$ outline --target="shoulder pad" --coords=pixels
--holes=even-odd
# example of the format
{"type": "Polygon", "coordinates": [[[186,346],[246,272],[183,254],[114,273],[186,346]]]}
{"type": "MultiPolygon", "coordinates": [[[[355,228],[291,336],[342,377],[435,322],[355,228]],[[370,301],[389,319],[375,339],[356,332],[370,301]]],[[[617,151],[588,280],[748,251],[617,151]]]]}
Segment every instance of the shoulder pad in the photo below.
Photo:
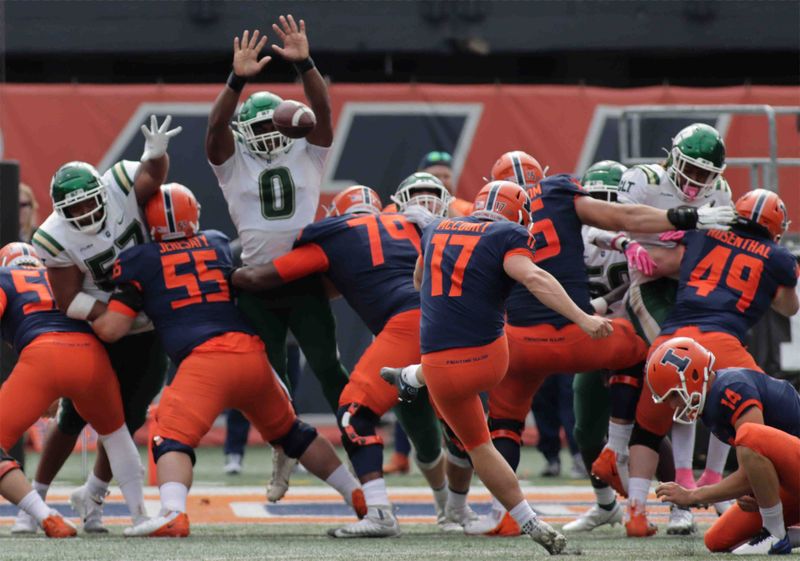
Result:
{"type": "Polygon", "coordinates": [[[641,170],[647,180],[647,184],[654,185],[660,184],[660,175],[657,170],[653,169],[656,164],[640,164],[632,167],[631,169],[641,170]]]}
{"type": "Polygon", "coordinates": [[[32,237],[32,242],[47,251],[51,256],[55,257],[64,251],[64,247],[52,236],[40,227],[35,232],[32,237]]]}
{"type": "Polygon", "coordinates": [[[311,243],[348,228],[347,221],[353,218],[353,216],[346,215],[344,216],[333,216],[324,218],[320,221],[309,224],[301,231],[294,245],[296,247],[307,243],[311,243]]]}
{"type": "Polygon", "coordinates": [[[135,171],[138,167],[137,163],[123,160],[116,163],[104,174],[104,179],[109,180],[114,184],[127,196],[133,190],[134,184],[134,179],[135,171]]]}

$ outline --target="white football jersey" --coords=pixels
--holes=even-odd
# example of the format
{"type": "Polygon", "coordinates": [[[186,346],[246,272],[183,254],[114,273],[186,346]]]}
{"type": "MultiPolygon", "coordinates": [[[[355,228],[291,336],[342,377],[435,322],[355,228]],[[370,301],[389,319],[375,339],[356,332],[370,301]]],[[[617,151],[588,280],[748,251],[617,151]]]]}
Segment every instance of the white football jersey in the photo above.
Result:
{"type": "MultiPolygon", "coordinates": [[[[698,208],[706,204],[713,202],[715,206],[733,206],[731,192],[726,183],[720,182],[714,187],[692,201],[686,201],[680,198],[678,189],[671,180],[667,172],[661,165],[653,164],[632,166],[622,176],[619,184],[618,201],[624,204],[641,204],[665,210],[681,206],[687,206],[698,208]]],[[[674,247],[675,243],[658,241],[659,234],[628,232],[629,237],[639,242],[644,246],[674,247]]],[[[650,280],[638,271],[632,271],[632,283],[637,284],[650,280]]]]}
{"type": "Polygon", "coordinates": [[[43,263],[49,268],[76,266],[85,273],[82,290],[103,302],[108,302],[112,287],[109,283],[113,265],[119,253],[126,248],[149,241],[133,187],[133,181],[140,162],[123,161],[117,163],[102,176],[107,192],[107,215],[102,230],[95,234],[83,233],[72,226],[54,210],[34,234],[32,241],[43,263]]]}
{"type": "MultiPolygon", "coordinates": [[[[584,260],[588,277],[591,296],[595,298],[604,295],[629,281],[627,260],[623,253],[614,250],[601,248],[594,244],[596,234],[604,231],[586,225],[582,226],[582,235],[584,243],[584,260]]],[[[610,306],[606,317],[623,317],[625,312],[623,302],[623,298],[610,306]]]]}
{"type": "Polygon", "coordinates": [[[240,237],[242,245],[242,262],[247,265],[265,264],[290,251],[297,236],[303,228],[313,221],[318,207],[323,167],[330,148],[310,144],[304,139],[296,139],[288,150],[268,159],[253,155],[236,136],[234,155],[221,165],[211,165],[227,202],[230,215],[240,237]]]}

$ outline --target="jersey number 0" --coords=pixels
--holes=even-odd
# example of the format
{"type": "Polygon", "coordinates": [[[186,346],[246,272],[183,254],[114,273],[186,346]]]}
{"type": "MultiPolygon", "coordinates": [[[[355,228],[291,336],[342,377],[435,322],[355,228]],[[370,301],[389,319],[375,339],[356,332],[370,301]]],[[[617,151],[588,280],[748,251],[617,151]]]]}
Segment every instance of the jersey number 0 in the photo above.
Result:
{"type": "Polygon", "coordinates": [[[282,220],[290,218],[295,212],[295,186],[289,169],[284,166],[265,170],[259,175],[259,192],[262,216],[268,220],[282,220]]]}

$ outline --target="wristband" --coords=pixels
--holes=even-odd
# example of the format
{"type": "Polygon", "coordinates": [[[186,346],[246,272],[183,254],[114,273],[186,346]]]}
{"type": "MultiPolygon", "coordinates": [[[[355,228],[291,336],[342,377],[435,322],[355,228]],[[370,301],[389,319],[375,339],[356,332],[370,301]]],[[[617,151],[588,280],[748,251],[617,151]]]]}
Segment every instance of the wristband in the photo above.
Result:
{"type": "Polygon", "coordinates": [[[310,56],[303,60],[293,63],[296,71],[301,75],[310,70],[315,68],[315,64],[312,58],[310,56]]]}
{"type": "Polygon", "coordinates": [[[667,219],[675,226],[677,230],[691,230],[696,228],[698,219],[697,209],[686,206],[681,206],[667,210],[667,219]]]}
{"type": "Polygon", "coordinates": [[[67,316],[73,319],[86,321],[91,314],[94,304],[99,300],[84,292],[78,292],[72,300],[66,312],[67,316]]]}
{"type": "Polygon", "coordinates": [[[606,300],[602,297],[598,297],[591,300],[590,302],[592,306],[597,314],[603,316],[607,313],[608,309],[608,304],[606,300]]]}
{"type": "Polygon", "coordinates": [[[247,78],[236,75],[234,71],[232,70],[229,75],[227,80],[226,85],[236,93],[240,93],[243,89],[247,82],[247,78]]]}
{"type": "Polygon", "coordinates": [[[623,253],[626,249],[631,240],[624,234],[619,234],[613,238],[611,244],[613,248],[622,253],[623,253]]]}

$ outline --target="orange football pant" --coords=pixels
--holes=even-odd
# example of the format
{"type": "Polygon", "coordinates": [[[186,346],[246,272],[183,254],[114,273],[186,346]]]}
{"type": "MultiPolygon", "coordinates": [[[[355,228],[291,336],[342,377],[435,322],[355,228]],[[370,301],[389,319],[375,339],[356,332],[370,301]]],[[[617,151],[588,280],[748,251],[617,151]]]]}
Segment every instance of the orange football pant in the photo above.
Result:
{"type": "Polygon", "coordinates": [[[380,376],[380,367],[402,367],[420,362],[420,309],[414,309],[397,314],[391,318],[362,355],[352,372],[350,378],[339,399],[339,406],[356,403],[367,407],[377,415],[381,416],[398,403],[398,393],[396,387],[385,382],[380,376]]]}
{"type": "MultiPolygon", "coordinates": [[[[715,355],[714,370],[732,367],[742,367],[760,371],[761,369],[739,340],[732,335],[721,332],[702,332],[696,326],[679,328],[674,334],[659,336],[653,343],[649,350],[648,355],[655,351],[662,343],[675,337],[688,337],[696,341],[715,355]]],[[[674,411],[666,403],[656,404],[648,387],[645,383],[637,405],[636,416],[636,422],[644,429],[660,436],[666,435],[673,423],[672,419],[674,411]]]]}
{"type": "Polygon", "coordinates": [[[636,333],[630,321],[617,317],[612,320],[613,334],[601,339],[593,339],[574,323],[560,328],[547,324],[525,327],[506,325],[509,347],[509,373],[496,388],[489,393],[489,416],[495,419],[510,419],[523,422],[531,407],[533,397],[548,376],[555,373],[568,373],[587,372],[600,369],[617,370],[630,367],[645,360],[647,345],[636,333]]]}
{"type": "Polygon", "coordinates": [[[422,355],[422,366],[424,378],[431,398],[439,416],[445,420],[467,451],[490,441],[490,435],[479,393],[493,389],[503,378],[508,368],[508,344],[505,334],[489,344],[484,346],[448,349],[422,355]]]}
{"type": "Polygon", "coordinates": [[[0,389],[0,448],[10,449],[22,435],[48,408],[55,400],[64,397],[71,399],[80,415],[101,435],[109,434],[120,428],[125,422],[118,381],[104,347],[91,333],[56,333],[41,334],[24,348],[10,376],[0,389]]]}
{"type": "Polygon", "coordinates": [[[156,435],[178,441],[194,448],[208,431],[219,414],[226,408],[239,409],[257,429],[266,441],[275,440],[287,434],[295,419],[295,414],[285,391],[268,361],[263,343],[258,337],[238,332],[230,332],[207,341],[194,349],[181,363],[172,382],[164,391],[156,413],[156,435]]]}
{"type": "MultiPolygon", "coordinates": [[[[787,527],[800,523],[800,439],[782,431],[768,426],[745,422],[737,431],[734,445],[748,448],[772,461],[778,475],[780,486],[780,496],[783,508],[784,521],[787,527]]],[[[759,512],[745,512],[737,504],[728,509],[712,526],[704,536],[706,547],[713,552],[728,551],[757,534],[763,525],[759,512]]]]}

